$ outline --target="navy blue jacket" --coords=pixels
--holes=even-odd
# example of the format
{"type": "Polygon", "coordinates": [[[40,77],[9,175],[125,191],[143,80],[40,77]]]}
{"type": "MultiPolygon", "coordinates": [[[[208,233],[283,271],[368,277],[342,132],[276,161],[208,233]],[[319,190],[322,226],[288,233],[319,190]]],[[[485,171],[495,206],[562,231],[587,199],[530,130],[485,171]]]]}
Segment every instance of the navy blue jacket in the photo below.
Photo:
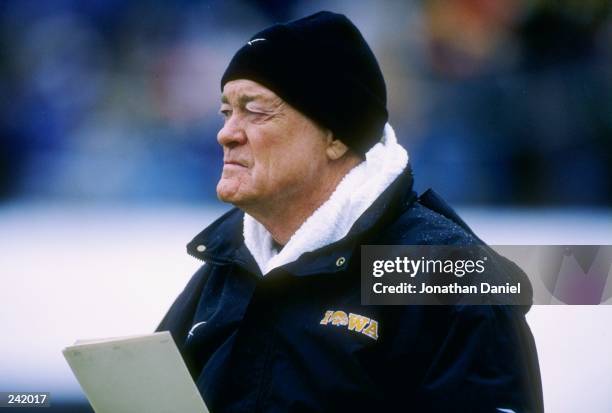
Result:
{"type": "Polygon", "coordinates": [[[296,261],[275,269],[264,277],[244,244],[242,232],[243,212],[233,208],[199,234],[187,247],[190,254],[205,261],[172,306],[157,330],[170,330],[206,403],[212,412],[379,412],[386,411],[421,412],[543,412],[541,384],[535,344],[525,319],[526,306],[365,306],[360,304],[360,245],[477,244],[482,243],[451,209],[430,190],[418,199],[412,189],[412,176],[408,168],[358,220],[344,239],[302,256],[296,261]]]}

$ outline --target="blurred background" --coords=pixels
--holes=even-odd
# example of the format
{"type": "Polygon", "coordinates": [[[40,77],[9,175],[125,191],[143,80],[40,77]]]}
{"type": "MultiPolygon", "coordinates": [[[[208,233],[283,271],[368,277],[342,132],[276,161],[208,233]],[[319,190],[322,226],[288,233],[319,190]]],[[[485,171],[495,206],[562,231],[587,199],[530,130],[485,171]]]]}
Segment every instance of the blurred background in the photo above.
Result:
{"type": "Polygon", "coordinates": [[[324,8],[344,12],[360,27],[379,59],[387,81],[391,119],[403,144],[409,149],[419,186],[433,186],[453,202],[521,206],[605,206],[612,202],[612,111],[612,35],[611,4],[608,0],[542,1],[493,0],[353,2],[349,1],[188,1],[52,0],[1,1],[0,120],[0,194],[5,202],[18,199],[131,202],[215,202],[214,188],[222,160],[215,138],[219,125],[219,79],[232,54],[259,29],[278,21],[286,21],[324,8]]]}
{"type": "MultiPolygon", "coordinates": [[[[432,187],[463,212],[467,221],[487,242],[501,244],[612,244],[612,3],[607,0],[300,1],[296,0],[239,1],[4,0],[0,2],[0,282],[0,322],[6,326],[0,345],[0,391],[52,391],[57,411],[82,411],[83,397],[60,353],[62,348],[77,339],[150,332],[199,264],[184,254],[184,244],[227,207],[217,202],[214,189],[221,170],[222,153],[217,141],[220,77],[234,52],[256,32],[273,23],[298,18],[322,9],[344,13],[360,28],[378,58],[387,82],[391,121],[402,144],[409,150],[418,192],[432,187]]],[[[612,322],[610,306],[594,307],[534,308],[529,317],[539,347],[547,407],[553,412],[572,411],[585,406],[601,412],[611,409],[612,336],[603,329],[612,322]]]]}

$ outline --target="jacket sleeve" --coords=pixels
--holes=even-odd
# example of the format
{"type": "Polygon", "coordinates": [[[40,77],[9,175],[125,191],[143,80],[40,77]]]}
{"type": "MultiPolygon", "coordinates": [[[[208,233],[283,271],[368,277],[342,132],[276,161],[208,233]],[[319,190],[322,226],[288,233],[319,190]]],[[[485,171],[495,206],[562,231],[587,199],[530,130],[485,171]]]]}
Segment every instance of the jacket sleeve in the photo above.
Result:
{"type": "Polygon", "coordinates": [[[178,347],[181,350],[188,332],[191,327],[195,311],[198,304],[201,293],[208,277],[209,269],[205,263],[192,277],[182,292],[175,300],[155,331],[169,331],[178,347]]]}
{"type": "MultiPolygon", "coordinates": [[[[412,364],[421,368],[419,382],[413,382],[413,402],[403,399],[401,410],[427,412],[493,412],[535,413],[543,411],[541,381],[535,344],[521,308],[517,306],[488,306],[460,306],[440,308],[424,308],[424,312],[435,312],[438,316],[433,319],[425,317],[429,325],[423,327],[421,343],[430,347],[421,351],[422,359],[412,364]]],[[[406,362],[415,358],[404,354],[397,354],[397,360],[404,361],[403,368],[410,369],[406,362]]]]}

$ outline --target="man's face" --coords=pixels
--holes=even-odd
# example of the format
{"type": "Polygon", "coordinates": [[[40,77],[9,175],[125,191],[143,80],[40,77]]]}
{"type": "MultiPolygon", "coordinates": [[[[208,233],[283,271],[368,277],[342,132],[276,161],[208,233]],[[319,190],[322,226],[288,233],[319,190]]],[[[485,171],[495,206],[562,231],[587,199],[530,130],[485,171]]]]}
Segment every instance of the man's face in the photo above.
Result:
{"type": "Polygon", "coordinates": [[[298,193],[311,190],[315,185],[319,185],[328,162],[325,152],[326,142],[326,131],[286,103],[273,92],[254,81],[241,79],[227,82],[223,89],[222,102],[220,110],[224,117],[224,124],[216,137],[224,152],[224,164],[222,174],[217,186],[217,194],[220,200],[242,207],[252,207],[259,208],[271,205],[290,205],[290,200],[298,193]]]}

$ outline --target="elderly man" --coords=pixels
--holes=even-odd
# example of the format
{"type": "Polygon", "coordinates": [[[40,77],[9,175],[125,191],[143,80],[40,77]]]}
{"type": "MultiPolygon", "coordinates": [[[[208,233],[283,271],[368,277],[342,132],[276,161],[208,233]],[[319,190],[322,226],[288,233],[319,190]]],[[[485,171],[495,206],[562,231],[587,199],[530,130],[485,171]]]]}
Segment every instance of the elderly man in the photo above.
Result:
{"type": "Polygon", "coordinates": [[[179,296],[157,330],[170,330],[206,403],[213,412],[280,411],[405,411],[534,412],[542,410],[541,386],[534,342],[524,317],[525,306],[367,306],[360,303],[360,245],[386,245],[469,245],[482,243],[455,213],[431,191],[420,197],[414,195],[408,157],[387,122],[385,82],[375,58],[358,29],[343,15],[322,12],[293,22],[275,25],[254,35],[235,55],[222,77],[221,111],[225,122],[216,139],[223,148],[224,166],[217,188],[218,199],[236,206],[195,237],[187,252],[205,262],[179,296]]]}

